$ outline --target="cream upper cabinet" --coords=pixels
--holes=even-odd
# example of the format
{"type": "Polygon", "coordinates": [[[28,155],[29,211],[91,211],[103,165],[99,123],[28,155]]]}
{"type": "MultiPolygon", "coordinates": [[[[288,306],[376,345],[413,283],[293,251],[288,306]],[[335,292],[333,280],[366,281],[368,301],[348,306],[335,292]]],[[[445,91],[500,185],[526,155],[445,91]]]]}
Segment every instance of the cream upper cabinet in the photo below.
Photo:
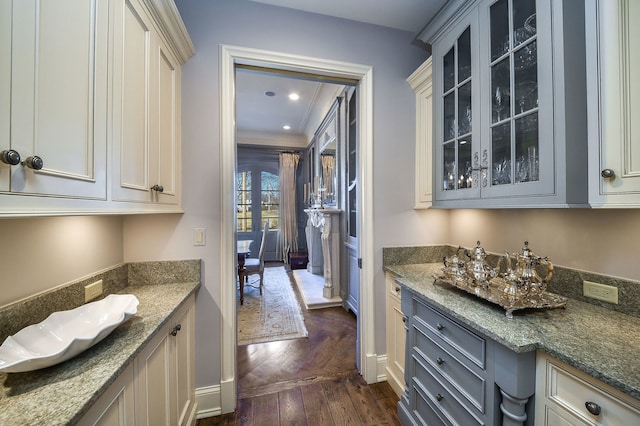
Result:
{"type": "MultiPolygon", "coordinates": [[[[0,150],[13,150],[19,154],[23,163],[15,165],[0,164],[0,190],[5,193],[104,200],[106,196],[107,74],[109,9],[107,0],[58,0],[54,2],[1,0],[1,44],[0,123],[2,140],[0,150]]],[[[15,197],[2,205],[15,202],[19,209],[24,198],[15,197]]]]}
{"type": "Polygon", "coordinates": [[[195,51],[173,0],[58,0],[51,2],[32,0],[0,0],[0,218],[39,215],[155,213],[180,212],[180,90],[181,66],[195,51]]]}
{"type": "Polygon", "coordinates": [[[450,1],[419,37],[432,45],[433,62],[434,148],[434,183],[433,206],[445,208],[566,207],[588,207],[586,121],[584,19],[583,2],[555,0],[476,0],[478,1],[450,1]]]}
{"type": "Polygon", "coordinates": [[[415,155],[415,199],[414,208],[418,209],[429,208],[432,204],[432,188],[433,138],[433,118],[432,73],[432,58],[430,57],[406,80],[415,92],[416,98],[416,132],[415,155]]]}
{"type": "Polygon", "coordinates": [[[113,160],[114,166],[112,196],[113,201],[156,203],[178,206],[180,202],[179,185],[179,161],[180,157],[179,130],[179,102],[180,64],[164,43],[152,20],[145,3],[132,0],[120,3],[117,7],[123,7],[116,15],[116,35],[114,59],[113,131],[113,160]]]}
{"type": "Polygon", "coordinates": [[[640,72],[640,27],[636,25],[640,20],[640,3],[634,0],[589,0],[586,4],[587,20],[586,29],[587,45],[591,47],[587,52],[589,136],[589,176],[590,202],[593,207],[640,207],[640,123],[638,119],[640,112],[640,82],[637,77],[640,72]]]}

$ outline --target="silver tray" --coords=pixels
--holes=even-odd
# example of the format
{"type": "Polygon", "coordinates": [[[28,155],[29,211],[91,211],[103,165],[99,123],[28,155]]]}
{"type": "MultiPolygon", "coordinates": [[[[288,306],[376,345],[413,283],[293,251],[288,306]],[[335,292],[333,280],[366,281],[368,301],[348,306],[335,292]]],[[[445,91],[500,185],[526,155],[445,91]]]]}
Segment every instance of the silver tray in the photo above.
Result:
{"type": "Polygon", "coordinates": [[[524,296],[520,296],[512,294],[505,290],[507,287],[503,278],[494,278],[489,281],[487,286],[474,286],[465,281],[453,280],[443,273],[437,273],[433,275],[436,280],[446,283],[452,286],[463,290],[480,298],[500,306],[505,309],[507,318],[513,319],[513,311],[527,309],[540,309],[565,308],[568,298],[545,291],[538,292],[524,296]]]}

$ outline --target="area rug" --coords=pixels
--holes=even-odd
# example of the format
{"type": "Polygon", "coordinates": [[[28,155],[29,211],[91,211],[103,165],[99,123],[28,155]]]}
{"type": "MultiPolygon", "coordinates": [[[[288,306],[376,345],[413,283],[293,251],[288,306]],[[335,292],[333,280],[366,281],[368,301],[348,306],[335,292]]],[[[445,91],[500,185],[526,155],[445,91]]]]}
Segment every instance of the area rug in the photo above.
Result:
{"type": "MultiPolygon", "coordinates": [[[[260,289],[245,285],[244,292],[244,305],[239,305],[239,289],[238,296],[237,314],[238,320],[238,345],[243,345],[299,338],[308,336],[308,332],[305,326],[301,309],[292,287],[290,279],[284,266],[264,268],[264,278],[263,295],[258,294],[260,289]]],[[[258,276],[249,276],[250,280],[258,276]]]]}

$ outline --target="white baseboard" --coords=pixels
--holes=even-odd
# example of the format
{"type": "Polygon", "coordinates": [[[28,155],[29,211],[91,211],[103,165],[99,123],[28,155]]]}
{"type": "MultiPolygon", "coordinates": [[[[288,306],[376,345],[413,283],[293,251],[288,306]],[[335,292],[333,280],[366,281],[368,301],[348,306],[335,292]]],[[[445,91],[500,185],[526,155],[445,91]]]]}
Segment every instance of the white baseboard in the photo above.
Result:
{"type": "Polygon", "coordinates": [[[198,409],[197,414],[197,419],[212,417],[222,414],[221,401],[221,389],[220,385],[215,385],[196,389],[195,396],[198,409]]]}
{"type": "Polygon", "coordinates": [[[377,363],[376,361],[377,369],[377,382],[387,381],[387,368],[386,370],[387,363],[387,358],[386,354],[377,357],[377,363]]]}

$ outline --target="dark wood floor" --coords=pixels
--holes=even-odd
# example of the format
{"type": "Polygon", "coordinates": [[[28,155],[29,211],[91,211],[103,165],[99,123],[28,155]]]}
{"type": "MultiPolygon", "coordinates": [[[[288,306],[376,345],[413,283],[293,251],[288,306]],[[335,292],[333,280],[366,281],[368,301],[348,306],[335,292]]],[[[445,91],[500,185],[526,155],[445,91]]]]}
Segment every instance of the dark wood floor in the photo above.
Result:
{"type": "Polygon", "coordinates": [[[367,385],[357,371],[355,359],[356,320],[353,314],[341,308],[330,308],[306,311],[302,303],[309,338],[240,346],[237,351],[238,369],[238,404],[235,413],[198,420],[196,426],[232,425],[400,425],[397,415],[397,397],[387,382],[367,385]]]}

